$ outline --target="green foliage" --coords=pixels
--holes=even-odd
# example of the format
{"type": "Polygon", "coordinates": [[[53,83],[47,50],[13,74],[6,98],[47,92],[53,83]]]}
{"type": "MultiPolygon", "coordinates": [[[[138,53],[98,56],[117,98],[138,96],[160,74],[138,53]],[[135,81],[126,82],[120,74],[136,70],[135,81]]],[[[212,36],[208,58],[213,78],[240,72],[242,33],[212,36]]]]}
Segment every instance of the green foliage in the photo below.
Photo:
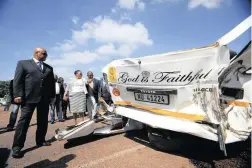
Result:
{"type": "Polygon", "coordinates": [[[1,98],[5,96],[5,95],[9,93],[9,87],[10,81],[0,81],[0,96],[1,98]]]}

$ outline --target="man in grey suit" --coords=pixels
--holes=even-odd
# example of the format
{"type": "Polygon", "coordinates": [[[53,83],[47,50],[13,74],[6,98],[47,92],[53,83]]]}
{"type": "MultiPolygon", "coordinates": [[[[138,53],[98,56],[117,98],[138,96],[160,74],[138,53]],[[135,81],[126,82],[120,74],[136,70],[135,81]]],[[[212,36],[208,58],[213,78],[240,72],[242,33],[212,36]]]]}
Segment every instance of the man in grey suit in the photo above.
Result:
{"type": "Polygon", "coordinates": [[[44,62],[47,57],[47,51],[43,48],[36,48],[34,51],[34,58],[29,60],[23,60],[18,62],[17,65],[15,75],[13,82],[13,91],[14,101],[17,103],[21,103],[21,114],[20,118],[16,127],[12,149],[13,150],[12,157],[17,158],[22,157],[21,150],[24,146],[26,136],[31,119],[35,108],[37,109],[37,123],[36,140],[36,144],[38,147],[45,146],[49,146],[51,143],[46,142],[45,138],[47,131],[48,123],[49,103],[55,100],[55,86],[53,68],[44,62]]]}
{"type": "Polygon", "coordinates": [[[97,110],[98,110],[97,106],[99,106],[98,97],[100,85],[100,81],[94,78],[93,72],[89,71],[87,73],[87,88],[88,92],[87,99],[87,108],[89,116],[89,119],[96,119],[98,117],[97,114],[97,110]]]}

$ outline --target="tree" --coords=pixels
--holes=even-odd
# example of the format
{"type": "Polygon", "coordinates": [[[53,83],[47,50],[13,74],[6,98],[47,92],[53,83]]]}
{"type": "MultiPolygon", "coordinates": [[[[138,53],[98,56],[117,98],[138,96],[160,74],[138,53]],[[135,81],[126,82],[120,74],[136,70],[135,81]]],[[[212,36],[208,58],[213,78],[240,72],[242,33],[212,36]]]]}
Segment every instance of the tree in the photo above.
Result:
{"type": "Polygon", "coordinates": [[[10,81],[0,81],[0,97],[4,97],[5,95],[9,93],[9,87],[10,81]]]}

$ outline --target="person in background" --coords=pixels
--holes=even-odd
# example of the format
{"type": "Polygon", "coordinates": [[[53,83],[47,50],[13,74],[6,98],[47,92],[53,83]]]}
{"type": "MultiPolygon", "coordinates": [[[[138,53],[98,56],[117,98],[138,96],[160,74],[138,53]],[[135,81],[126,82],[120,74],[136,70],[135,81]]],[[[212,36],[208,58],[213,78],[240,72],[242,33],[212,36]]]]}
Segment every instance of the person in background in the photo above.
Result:
{"type": "Polygon", "coordinates": [[[13,80],[10,81],[9,90],[11,98],[12,109],[9,120],[9,124],[7,126],[7,131],[12,131],[15,125],[17,118],[18,112],[20,107],[20,103],[16,103],[14,100],[13,93],[13,80]]]}
{"type": "MultiPolygon", "coordinates": [[[[54,113],[55,109],[55,105],[56,97],[53,102],[52,100],[49,105],[50,109],[50,121],[52,125],[54,123],[54,119],[55,113],[54,115],[55,111],[54,113]]],[[[57,79],[58,81],[58,77],[55,73],[54,76],[54,81],[56,84],[57,79]]],[[[55,89],[55,97],[56,95],[56,87],[55,89]]]]}
{"type": "Polygon", "coordinates": [[[55,100],[55,85],[53,68],[44,62],[47,57],[47,51],[43,48],[39,47],[34,49],[33,59],[19,61],[16,68],[15,75],[13,82],[13,89],[14,101],[17,103],[21,103],[21,114],[20,118],[16,127],[12,149],[12,157],[17,158],[22,157],[21,150],[24,146],[28,129],[33,113],[36,107],[37,120],[36,143],[37,147],[48,146],[51,144],[45,140],[47,132],[48,124],[49,103],[55,100]]]}
{"type": "Polygon", "coordinates": [[[5,97],[6,104],[4,108],[4,111],[9,111],[9,108],[11,104],[11,96],[9,92],[5,97]]]}
{"type": "Polygon", "coordinates": [[[110,92],[107,79],[107,74],[105,73],[103,73],[103,76],[100,81],[99,94],[99,98],[101,97],[109,106],[113,103],[110,92]]]}
{"type": "Polygon", "coordinates": [[[96,119],[98,117],[97,112],[99,104],[98,103],[98,96],[100,84],[100,81],[94,78],[93,72],[89,71],[88,73],[87,71],[87,88],[88,92],[87,103],[87,108],[90,120],[91,119],[96,119]]]}
{"type": "Polygon", "coordinates": [[[61,122],[64,121],[62,108],[62,104],[64,96],[65,90],[63,83],[64,81],[62,77],[59,77],[58,81],[57,81],[59,89],[59,90],[58,98],[56,93],[56,111],[58,107],[58,111],[57,113],[59,118],[61,118],[60,120],[61,122]]]}
{"type": "Polygon", "coordinates": [[[55,80],[55,88],[56,98],[54,103],[53,101],[50,105],[51,111],[50,109],[51,124],[54,124],[55,120],[55,107],[56,109],[57,117],[59,122],[64,122],[64,120],[62,116],[63,115],[62,110],[62,102],[65,90],[64,89],[63,85],[59,80],[58,76],[56,74],[54,78],[55,80]]]}
{"type": "MultiPolygon", "coordinates": [[[[63,113],[63,117],[66,121],[68,119],[67,116],[67,108],[68,108],[70,112],[70,106],[69,99],[68,97],[66,101],[63,97],[62,108],[63,113]]],[[[65,90],[66,90],[67,86],[67,85],[65,82],[63,85],[65,90]]]]}
{"type": "Polygon", "coordinates": [[[63,119],[66,120],[67,120],[67,114],[66,116],[67,110],[67,104],[69,102],[64,100],[64,95],[66,87],[65,82],[64,84],[64,79],[61,77],[59,77],[58,81],[60,84],[62,91],[61,95],[62,93],[61,100],[61,108],[63,115],[63,119]]]}
{"type": "Polygon", "coordinates": [[[77,125],[77,122],[78,114],[82,117],[82,121],[84,121],[84,114],[86,110],[86,95],[88,92],[86,86],[86,81],[83,77],[82,79],[82,72],[79,70],[77,70],[74,72],[75,78],[70,81],[67,86],[64,96],[64,99],[66,102],[69,97],[71,112],[73,114],[75,125],[77,125]]]}

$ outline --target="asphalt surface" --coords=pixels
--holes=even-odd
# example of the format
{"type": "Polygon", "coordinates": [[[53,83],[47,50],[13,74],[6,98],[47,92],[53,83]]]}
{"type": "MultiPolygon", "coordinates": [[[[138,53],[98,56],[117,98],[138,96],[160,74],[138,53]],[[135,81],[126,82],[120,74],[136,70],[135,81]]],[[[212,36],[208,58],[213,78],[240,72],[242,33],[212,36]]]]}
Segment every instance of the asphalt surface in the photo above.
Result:
{"type": "Polygon", "coordinates": [[[251,163],[251,141],[249,140],[245,142],[233,144],[227,146],[228,158],[223,158],[223,154],[219,151],[218,144],[208,141],[200,139],[196,139],[194,145],[182,149],[176,153],[171,153],[159,151],[150,145],[144,132],[132,132],[125,134],[121,134],[110,136],[90,136],[70,141],[55,141],[54,136],[54,131],[58,128],[73,124],[73,120],[68,120],[62,123],[58,122],[54,124],[49,124],[47,139],[51,141],[52,145],[48,147],[35,148],[36,117],[35,113],[34,113],[27,136],[25,146],[23,149],[24,157],[20,159],[13,159],[11,156],[11,147],[14,135],[14,131],[6,132],[5,128],[8,123],[10,112],[4,112],[2,107],[0,110],[0,168],[5,166],[11,168],[18,167],[22,168],[27,167],[45,168],[54,167],[62,168],[66,167],[77,168],[84,168],[88,167],[93,168],[97,167],[112,168],[118,167],[123,168],[137,168],[141,167],[146,168],[188,168],[197,167],[222,168],[250,167],[251,163]]]}

